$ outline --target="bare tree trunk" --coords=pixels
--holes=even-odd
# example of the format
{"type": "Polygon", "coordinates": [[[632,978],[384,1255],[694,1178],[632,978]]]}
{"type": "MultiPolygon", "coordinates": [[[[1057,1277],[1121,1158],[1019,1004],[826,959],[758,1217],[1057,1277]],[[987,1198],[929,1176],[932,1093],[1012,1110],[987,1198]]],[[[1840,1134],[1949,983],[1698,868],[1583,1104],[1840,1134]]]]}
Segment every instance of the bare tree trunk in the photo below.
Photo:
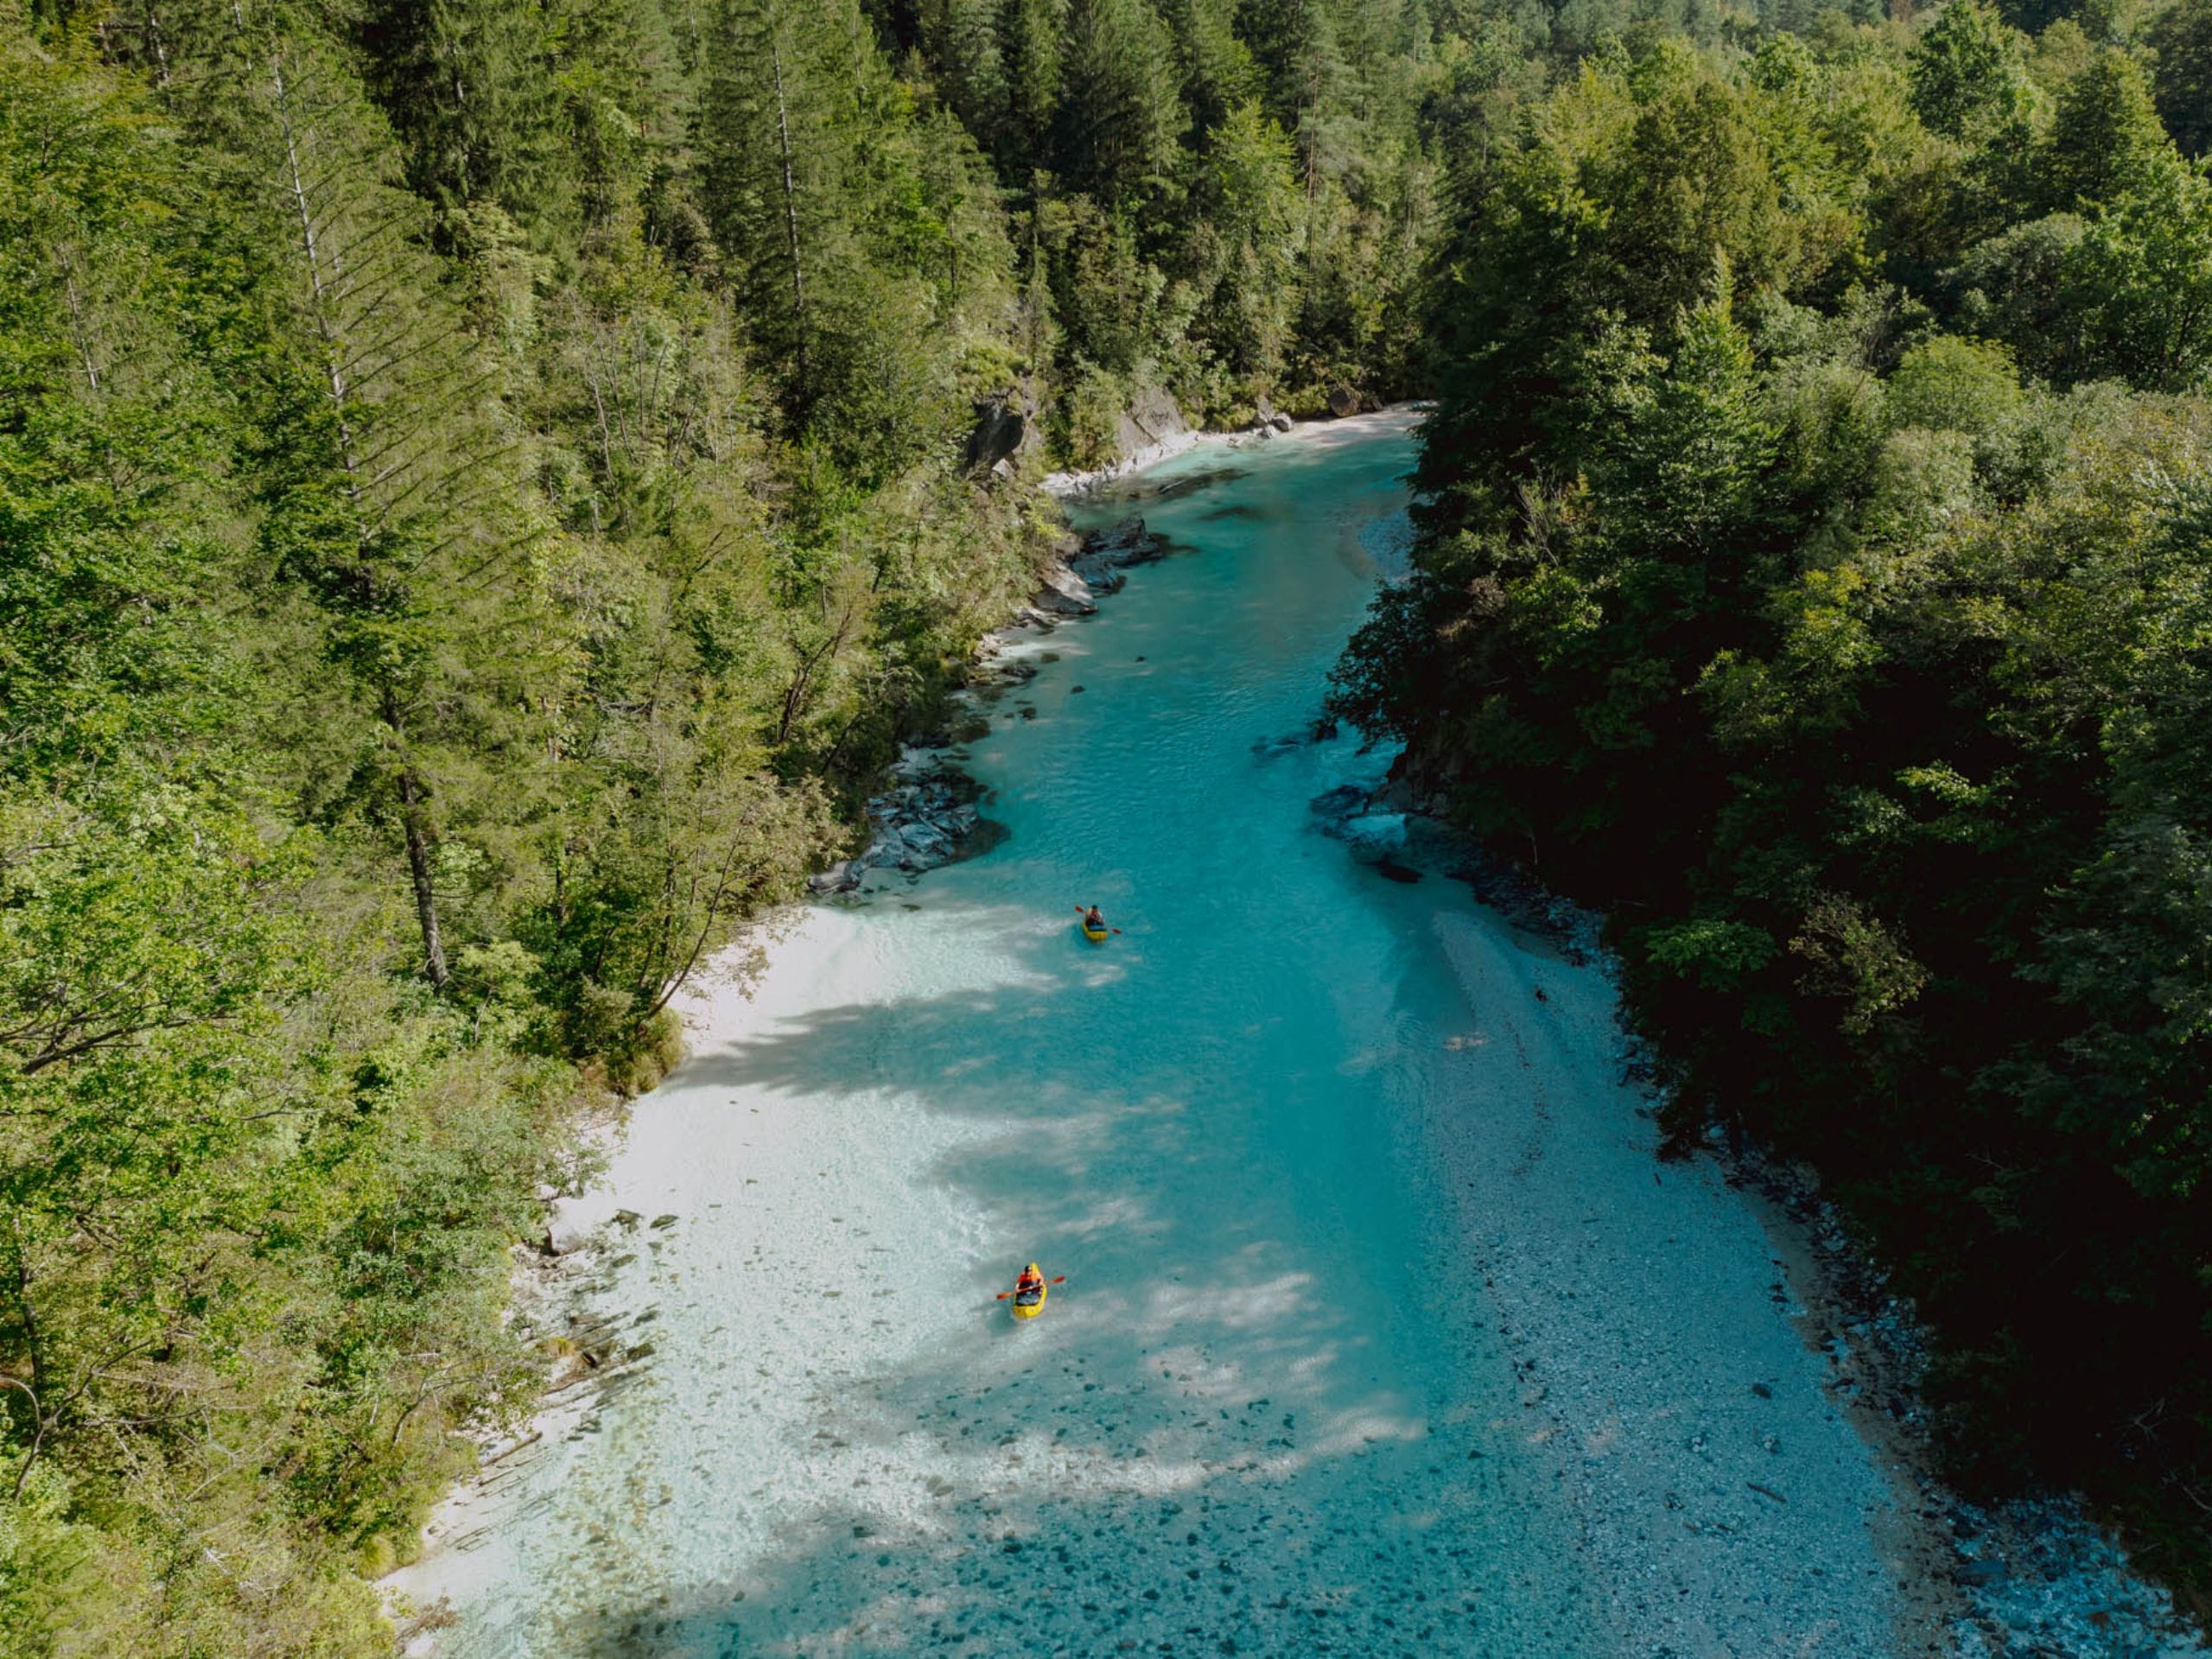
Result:
{"type": "Polygon", "coordinates": [[[431,850],[422,808],[423,794],[411,768],[402,768],[398,779],[405,842],[423,941],[426,971],[435,988],[442,994],[446,990],[450,975],[444,954],[432,880],[431,850]]]}
{"type": "Polygon", "coordinates": [[[770,45],[773,79],[776,92],[779,137],[785,221],[796,321],[796,365],[798,391],[803,402],[808,392],[807,326],[799,226],[796,209],[796,185],[779,43],[772,26],[770,45]]]}
{"type": "Polygon", "coordinates": [[[13,1483],[14,1501],[20,1502],[53,1419],[43,1402],[51,1395],[50,1380],[45,1358],[45,1347],[29,1287],[32,1277],[19,1219],[10,1218],[16,1301],[32,1372],[30,1381],[0,1376],[0,1380],[17,1388],[30,1399],[35,1436],[13,1483]]]}
{"type": "MultiPolygon", "coordinates": [[[[429,830],[425,808],[428,792],[412,766],[403,760],[397,779],[404,836],[422,938],[425,970],[435,990],[442,994],[446,990],[450,975],[444,950],[433,881],[433,842],[429,830]]],[[[396,696],[388,683],[382,689],[379,714],[396,740],[404,740],[403,724],[396,696]]]]}
{"type": "MultiPolygon", "coordinates": [[[[348,380],[347,352],[341,308],[352,300],[361,273],[348,274],[348,252],[342,237],[324,238],[318,233],[317,187],[312,184],[302,143],[316,142],[312,124],[303,133],[295,119],[294,89],[286,81],[282,51],[271,49],[269,67],[284,148],[285,186],[298,226],[315,327],[323,352],[326,387],[334,413],[339,462],[344,473],[359,549],[358,578],[364,606],[374,603],[377,582],[370,551],[375,531],[367,490],[379,480],[365,478],[356,416],[356,391],[348,380]]],[[[425,970],[435,990],[443,995],[449,979],[432,879],[433,843],[424,808],[429,793],[411,766],[403,761],[397,781],[404,842],[422,937],[425,970]]],[[[395,687],[386,678],[378,686],[380,717],[397,740],[404,740],[403,722],[395,687]]]]}
{"type": "Polygon", "coordinates": [[[313,298],[314,320],[324,350],[327,385],[334,409],[341,465],[348,478],[348,494],[355,511],[357,525],[365,539],[366,529],[351,415],[350,394],[325,283],[323,257],[320,248],[281,58],[272,52],[270,68],[284,143],[289,188],[302,234],[302,245],[313,298]]]}
{"type": "Polygon", "coordinates": [[[156,82],[165,92],[171,85],[168,60],[164,35],[157,15],[149,5],[146,12],[144,35],[154,53],[157,67],[156,82]]]}

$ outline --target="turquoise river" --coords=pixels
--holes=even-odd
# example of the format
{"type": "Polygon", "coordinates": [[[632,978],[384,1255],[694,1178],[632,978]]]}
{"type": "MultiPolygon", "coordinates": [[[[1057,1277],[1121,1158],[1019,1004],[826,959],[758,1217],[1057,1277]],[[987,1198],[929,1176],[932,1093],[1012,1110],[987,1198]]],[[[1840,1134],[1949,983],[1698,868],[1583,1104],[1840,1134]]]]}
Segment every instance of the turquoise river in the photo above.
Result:
{"type": "Polygon", "coordinates": [[[1709,1166],[1661,1164],[1601,964],[1556,933],[1529,934],[1483,907],[1446,869],[1363,862],[1308,806],[1333,786],[1379,781],[1388,760],[1349,736],[1307,741],[1329,667],[1404,548],[1408,422],[1384,415],[1242,447],[1205,444],[1075,510],[1079,523],[1140,512],[1173,548],[1087,617],[1016,646],[1039,671],[984,705],[991,730],[961,751],[1004,841],[971,861],[808,906],[772,944],[753,984],[708,986],[694,1005],[691,1058],[635,1110],[575,1224],[606,1230],[563,1267],[584,1307],[638,1357],[611,1385],[559,1395],[538,1440],[499,1461],[440,1514],[429,1556],[397,1581],[418,1604],[448,1598],[454,1619],[416,1645],[452,1659],[582,1659],[602,1655],[1871,1655],[1925,1652],[1891,1471],[1851,1427],[1844,1360],[1807,1342],[1788,1249],[1709,1166]],[[1065,1277],[1039,1319],[1017,1323],[995,1298],[1027,1259],[1065,1277]],[[1093,946],[1072,925],[1077,901],[1097,901],[1120,934],[1093,946]]]}

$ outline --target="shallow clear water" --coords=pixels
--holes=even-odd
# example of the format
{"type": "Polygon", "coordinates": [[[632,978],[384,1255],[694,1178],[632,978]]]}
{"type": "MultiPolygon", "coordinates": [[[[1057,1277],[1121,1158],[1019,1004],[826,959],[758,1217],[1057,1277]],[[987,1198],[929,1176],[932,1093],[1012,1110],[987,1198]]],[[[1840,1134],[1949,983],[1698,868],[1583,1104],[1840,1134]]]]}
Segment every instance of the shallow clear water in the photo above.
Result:
{"type": "Polygon", "coordinates": [[[1000,702],[970,760],[1009,836],[988,856],[810,914],[731,1039],[710,1042],[638,1113],[616,1170],[615,1200],[676,1221],[639,1230],[610,1271],[612,1307],[653,1314],[641,1376],[513,1483],[495,1523],[432,1575],[465,1616],[440,1650],[473,1659],[512,1656],[872,1652],[1564,1655],[1610,1649],[1576,1566],[1575,1524],[1465,1262],[1454,1161],[1437,1147],[1436,1077],[1467,1007],[1429,924],[1439,906],[1473,911],[1456,883],[1392,881],[1313,830],[1312,797],[1382,768],[1349,740],[1294,743],[1402,531],[1408,436],[1199,450],[1149,473],[1137,508],[1179,550],[1035,648],[1055,658],[1000,702]],[[1039,1319],[1016,1324],[993,1298],[1029,1258],[1066,1277],[1039,1319]],[[1095,899],[1122,933],[1101,947],[1078,936],[1071,908],[1095,899]]]}

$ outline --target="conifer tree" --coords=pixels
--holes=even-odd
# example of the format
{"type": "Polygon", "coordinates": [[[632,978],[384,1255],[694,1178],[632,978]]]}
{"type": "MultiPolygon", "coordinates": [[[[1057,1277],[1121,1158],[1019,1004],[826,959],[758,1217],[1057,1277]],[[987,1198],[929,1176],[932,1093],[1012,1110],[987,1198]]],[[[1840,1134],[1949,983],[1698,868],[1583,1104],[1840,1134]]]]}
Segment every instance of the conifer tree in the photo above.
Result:
{"type": "Polygon", "coordinates": [[[1298,149],[1301,184],[1310,199],[1317,188],[1337,119],[1334,109],[1349,78],[1339,48],[1338,24],[1328,0],[1261,0],[1238,10],[1237,27],[1266,82],[1268,111],[1294,138],[1298,149]]]}
{"type": "Polygon", "coordinates": [[[1176,191],[1187,115],[1182,105],[1172,40],[1147,0],[1070,0],[1054,130],[1054,150],[1064,182],[1112,208],[1136,208],[1162,200],[1176,191]]]}
{"type": "Polygon", "coordinates": [[[1236,27],[1239,8],[1234,0],[1162,0],[1159,12],[1171,31],[1181,73],[1181,93],[1192,119],[1191,144],[1203,153],[1211,134],[1237,106],[1261,95],[1261,72],[1236,27]]]}
{"type": "Polygon", "coordinates": [[[1027,183],[1032,171],[1046,165],[1065,76],[1064,35],[1068,0],[997,0],[996,42],[1007,96],[1006,126],[988,137],[1003,174],[1020,185],[1027,183]]]}
{"type": "Polygon", "coordinates": [[[1194,238],[1194,263],[1207,286],[1207,333],[1232,372],[1271,383],[1281,371],[1290,325],[1298,303],[1298,236],[1305,219],[1290,141],[1254,101],[1248,100],[1229,111],[1210,137],[1195,191],[1204,217],[1194,238]]]}
{"type": "Polygon", "coordinates": [[[1970,143],[2019,123],[2028,112],[2034,91],[2025,74],[2018,35],[1978,0],[1955,0],[1944,8],[1914,47],[1910,61],[1909,81],[1913,110],[1929,130],[1970,143]]]}
{"type": "Polygon", "coordinates": [[[478,595],[499,590],[483,578],[515,559],[531,526],[515,506],[499,457],[508,445],[491,410],[492,381],[425,251],[428,218],[420,200],[397,188],[397,158],[358,84],[324,46],[241,6],[234,31],[216,41],[184,98],[196,118],[226,138],[270,235],[270,254],[285,274],[292,322],[288,354],[269,364],[259,391],[288,436],[266,473],[263,539],[278,568],[312,594],[325,617],[324,651],[347,674],[368,725],[334,790],[337,798],[365,788],[372,813],[395,828],[404,854],[428,978],[443,991],[451,970],[438,893],[438,753],[485,705],[462,687],[484,678],[488,658],[463,664],[451,642],[493,622],[478,595]]]}
{"type": "Polygon", "coordinates": [[[2038,188],[2050,211],[2069,211],[2110,202],[2144,182],[2169,142],[2160,125],[2142,69],[2126,54],[2113,48],[2098,51],[2063,88],[2038,157],[2038,188]]]}
{"type": "Polygon", "coordinates": [[[2159,16],[2148,33],[2148,42],[2155,54],[2154,82],[2156,107],[2169,135],[2184,155],[2198,157],[2212,148],[2212,3],[2205,0],[2181,0],[2159,16]]]}
{"type": "Polygon", "coordinates": [[[832,11],[774,0],[726,0],[715,18],[708,51],[709,78],[698,134],[709,214],[721,244],[736,263],[741,302],[755,321],[756,337],[783,381],[787,408],[801,423],[820,392],[815,345],[823,296],[843,234],[836,213],[841,184],[835,101],[838,94],[840,41],[832,11]]]}
{"type": "Polygon", "coordinates": [[[373,78],[371,84],[404,146],[410,184],[420,194],[448,206],[488,199],[531,215],[552,210],[552,196],[569,181],[562,158],[561,107],[556,86],[540,67],[551,54],[541,8],[512,0],[374,0],[355,24],[373,78]]]}

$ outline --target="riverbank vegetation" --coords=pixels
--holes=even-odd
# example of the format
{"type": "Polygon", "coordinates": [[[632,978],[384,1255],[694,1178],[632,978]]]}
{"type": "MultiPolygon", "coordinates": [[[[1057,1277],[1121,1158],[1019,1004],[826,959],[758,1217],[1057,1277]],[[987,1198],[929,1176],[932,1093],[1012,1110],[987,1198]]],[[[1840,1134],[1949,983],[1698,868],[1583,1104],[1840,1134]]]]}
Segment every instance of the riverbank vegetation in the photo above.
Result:
{"type": "Polygon", "coordinates": [[[2205,8],[2013,7],[1958,0],[1927,18],[1820,16],[1797,35],[1695,39],[1635,29],[1592,52],[1537,97],[1485,106],[1483,143],[1458,151],[1425,328],[1436,348],[1414,576],[1383,597],[1338,672],[1336,705],[1370,732],[1406,740],[1403,780],[1541,876],[1611,914],[1636,1013],[1670,1066],[1672,1129],[1686,1141],[1717,1122],[1814,1164],[1935,1325],[1934,1396],[1963,1467],[2082,1482],[2145,1525],[2146,1564],[2183,1579],[2203,1573],[2212,1505],[2212,1007],[2205,954],[2212,937],[2212,184],[2206,176],[2205,8]]]}
{"type": "Polygon", "coordinates": [[[1111,460],[1126,406],[1165,393],[1200,417],[1402,391],[1461,35],[1411,3],[594,0],[40,0],[0,7],[0,1655],[373,1655],[390,1642],[362,1573],[410,1551],[426,1504],[468,1457],[456,1427],[527,1407],[541,1363],[502,1328],[512,1243],[540,1227],[534,1192],[583,1179],[581,1118],[666,1065],[676,991],[832,849],[899,739],[927,725],[978,636],[1030,593],[1055,529],[1028,485],[1047,466],[1111,460]]]}

